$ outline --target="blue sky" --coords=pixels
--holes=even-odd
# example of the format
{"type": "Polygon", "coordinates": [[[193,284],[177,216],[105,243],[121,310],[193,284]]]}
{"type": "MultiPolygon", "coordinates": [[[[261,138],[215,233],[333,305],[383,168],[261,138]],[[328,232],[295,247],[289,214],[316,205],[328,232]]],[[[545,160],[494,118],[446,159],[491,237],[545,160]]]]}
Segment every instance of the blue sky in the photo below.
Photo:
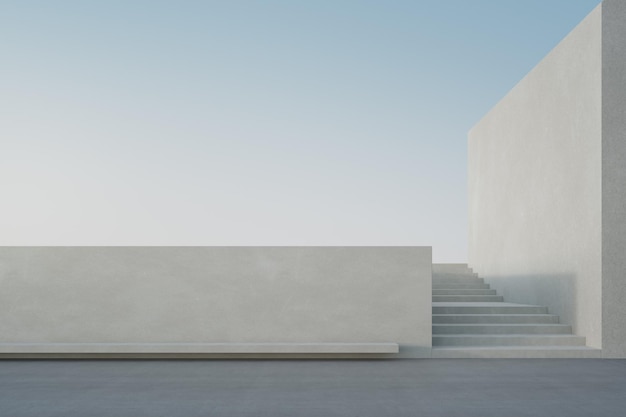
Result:
{"type": "Polygon", "coordinates": [[[298,1],[0,1],[0,139],[0,188],[2,192],[0,245],[433,245],[434,261],[465,262],[467,249],[466,135],[468,130],[600,2],[596,0],[298,1]]]}

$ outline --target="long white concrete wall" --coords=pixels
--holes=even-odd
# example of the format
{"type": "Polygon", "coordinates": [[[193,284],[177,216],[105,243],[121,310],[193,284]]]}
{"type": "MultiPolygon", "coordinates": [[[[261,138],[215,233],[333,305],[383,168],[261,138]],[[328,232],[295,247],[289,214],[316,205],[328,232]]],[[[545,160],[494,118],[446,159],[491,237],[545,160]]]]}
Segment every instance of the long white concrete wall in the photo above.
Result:
{"type": "Polygon", "coordinates": [[[131,353],[154,352],[212,352],[211,344],[252,344],[353,343],[398,343],[401,357],[429,356],[431,343],[431,248],[423,247],[63,247],[1,247],[0,252],[0,352],[131,353]]]}
{"type": "Polygon", "coordinates": [[[602,95],[602,8],[598,7],[469,132],[469,264],[509,301],[546,305],[552,313],[559,314],[563,323],[571,324],[576,334],[586,336],[588,346],[602,347],[602,95]]]}

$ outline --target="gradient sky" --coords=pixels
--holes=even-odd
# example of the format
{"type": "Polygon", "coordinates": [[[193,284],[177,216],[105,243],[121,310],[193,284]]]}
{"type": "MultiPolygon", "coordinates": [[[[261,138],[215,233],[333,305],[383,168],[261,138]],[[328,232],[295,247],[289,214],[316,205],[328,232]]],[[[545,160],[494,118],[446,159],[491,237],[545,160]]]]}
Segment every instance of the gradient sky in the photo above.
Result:
{"type": "Polygon", "coordinates": [[[222,1],[0,1],[0,245],[432,245],[434,261],[465,262],[467,249],[467,209],[466,132],[600,2],[596,0],[492,0],[400,1],[396,0],[222,1]]]}

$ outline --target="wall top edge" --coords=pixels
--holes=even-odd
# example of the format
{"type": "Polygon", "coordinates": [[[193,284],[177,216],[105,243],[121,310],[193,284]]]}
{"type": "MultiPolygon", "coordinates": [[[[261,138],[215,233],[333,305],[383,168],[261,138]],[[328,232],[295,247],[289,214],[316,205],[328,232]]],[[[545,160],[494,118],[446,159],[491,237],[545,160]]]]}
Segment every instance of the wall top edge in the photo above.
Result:
{"type": "Polygon", "coordinates": [[[338,246],[249,246],[245,245],[219,246],[214,245],[210,246],[186,245],[169,246],[153,245],[17,245],[13,246],[3,245],[0,249],[17,248],[36,248],[40,249],[49,248],[71,248],[75,249],[88,248],[151,248],[171,249],[194,248],[203,249],[201,248],[218,249],[425,249],[432,250],[432,246],[419,246],[397,245],[376,246],[360,245],[338,246]]]}
{"type": "Polygon", "coordinates": [[[542,66],[544,62],[554,55],[556,51],[563,43],[567,42],[577,30],[581,26],[587,23],[588,20],[595,18],[602,20],[602,10],[603,4],[609,1],[614,1],[612,0],[605,0],[599,4],[564,37],[521,79],[495,104],[468,130],[468,137],[472,137],[472,132],[497,108],[517,89],[542,66]]]}

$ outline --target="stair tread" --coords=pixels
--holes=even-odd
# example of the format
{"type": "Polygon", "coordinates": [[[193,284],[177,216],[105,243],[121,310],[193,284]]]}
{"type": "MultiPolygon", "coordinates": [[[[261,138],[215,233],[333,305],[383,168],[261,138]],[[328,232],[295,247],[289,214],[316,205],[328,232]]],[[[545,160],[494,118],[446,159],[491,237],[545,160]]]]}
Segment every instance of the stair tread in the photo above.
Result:
{"type": "Polygon", "coordinates": [[[451,294],[439,295],[435,294],[437,295],[433,295],[433,297],[455,297],[460,298],[462,297],[471,299],[473,298],[478,299],[476,298],[487,297],[495,298],[502,297],[501,295],[493,294],[451,294]]]}
{"type": "Polygon", "coordinates": [[[549,345],[545,346],[541,345],[527,346],[521,345],[499,346],[438,346],[432,348],[432,358],[476,358],[480,359],[493,358],[599,358],[603,357],[600,349],[577,345],[549,345]]]}
{"type": "Polygon", "coordinates": [[[523,304],[504,302],[432,302],[432,307],[519,307],[545,307],[543,306],[527,304],[523,304]]]}
{"type": "MultiPolygon", "coordinates": [[[[528,313],[526,314],[505,313],[500,315],[504,316],[525,317],[537,316],[542,317],[548,316],[552,317],[556,317],[559,315],[549,314],[528,313]]],[[[470,316],[484,317],[485,316],[494,316],[491,314],[470,314],[450,313],[445,313],[441,314],[433,314],[433,316],[470,316]]]]}
{"type": "Polygon", "coordinates": [[[569,327],[569,324],[553,323],[436,323],[432,325],[435,326],[493,326],[551,326],[560,326],[569,327]]]}
{"type": "MultiPolygon", "coordinates": [[[[476,293],[464,293],[454,292],[454,293],[447,291],[443,293],[440,292],[436,290],[433,290],[432,296],[486,296],[501,296],[494,292],[476,293]]],[[[480,290],[483,291],[485,290],[480,290]]]]}
{"type": "Polygon", "coordinates": [[[432,288],[434,290],[459,290],[470,289],[468,290],[475,289],[486,289],[491,290],[489,284],[480,283],[478,284],[460,284],[456,287],[452,288],[448,286],[450,284],[442,285],[438,285],[437,283],[433,283],[432,288]]]}
{"type": "Polygon", "coordinates": [[[537,313],[527,313],[523,314],[515,313],[504,313],[495,311],[495,312],[476,314],[472,312],[469,314],[458,313],[444,314],[432,314],[432,324],[499,324],[503,325],[510,324],[524,324],[528,325],[535,324],[562,324],[558,315],[554,315],[537,313]]]}
{"type": "Polygon", "coordinates": [[[466,334],[460,333],[458,334],[433,334],[433,338],[451,338],[455,337],[472,338],[525,338],[529,337],[538,338],[584,338],[584,336],[579,336],[571,334],[531,334],[533,333],[525,334],[466,334]]]}
{"type": "Polygon", "coordinates": [[[433,274],[432,277],[433,281],[437,280],[446,281],[460,281],[462,282],[467,280],[471,280],[483,282],[484,279],[475,275],[469,274],[433,274]]]}
{"type": "Polygon", "coordinates": [[[456,350],[460,351],[465,350],[512,350],[516,349],[527,350],[587,350],[600,352],[602,350],[593,347],[572,345],[573,346],[563,345],[534,345],[526,346],[522,345],[518,346],[514,345],[508,346],[433,346],[432,349],[443,350],[456,350]]]}

